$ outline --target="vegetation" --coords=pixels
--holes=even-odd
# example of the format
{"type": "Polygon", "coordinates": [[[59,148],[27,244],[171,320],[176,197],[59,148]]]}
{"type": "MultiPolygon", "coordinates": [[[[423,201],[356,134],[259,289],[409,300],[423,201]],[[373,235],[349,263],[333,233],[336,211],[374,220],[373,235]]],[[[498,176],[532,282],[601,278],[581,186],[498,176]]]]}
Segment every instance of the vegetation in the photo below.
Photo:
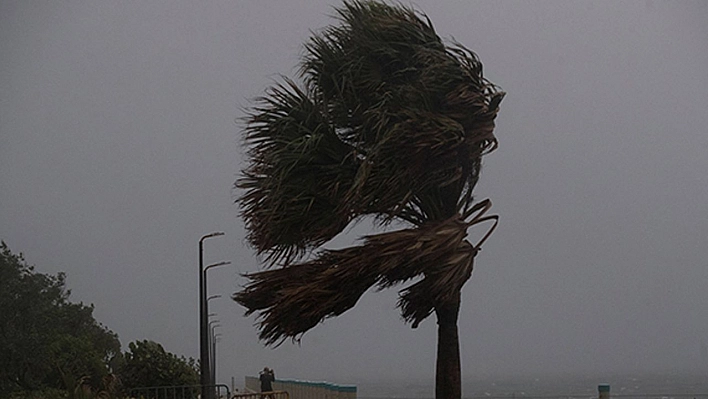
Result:
{"type": "Polygon", "coordinates": [[[0,397],[15,391],[31,391],[52,388],[64,388],[64,380],[68,375],[77,378],[87,376],[87,385],[98,387],[111,370],[108,366],[111,359],[120,354],[120,343],[116,334],[93,319],[93,307],[69,302],[70,291],[65,289],[65,276],[63,272],[55,276],[35,272],[33,267],[26,264],[22,255],[13,254],[2,241],[0,260],[0,312],[3,316],[0,322],[0,397]]]}
{"type": "Polygon", "coordinates": [[[187,359],[168,352],[158,343],[151,341],[145,340],[143,341],[136,341],[129,344],[129,351],[125,353],[123,357],[124,361],[119,371],[123,386],[132,388],[139,387],[174,386],[199,385],[199,371],[194,359],[187,359]]]}
{"type": "Polygon", "coordinates": [[[364,0],[345,2],[336,12],[340,23],[314,35],[306,45],[301,70],[302,86],[289,79],[269,89],[251,110],[245,131],[250,163],[235,186],[245,192],[238,200],[248,231],[248,239],[271,269],[248,275],[250,283],[232,298],[247,308],[247,315],[258,311],[260,338],[270,345],[278,345],[288,338],[296,340],[323,320],[346,312],[370,287],[384,288],[415,281],[400,291],[399,305],[403,318],[415,327],[434,312],[439,326],[435,397],[457,399],[461,394],[457,322],[462,287],[472,274],[473,260],[490,231],[475,245],[466,240],[468,227],[490,220],[494,229],[498,216],[484,216],[492,204],[487,200],[476,203],[472,193],[479,177],[483,155],[495,149],[494,121],[504,94],[482,76],[482,65],[475,54],[458,43],[446,44],[438,37],[429,18],[413,9],[364,0]],[[353,222],[372,215],[382,226],[395,221],[406,225],[405,229],[367,236],[361,245],[339,250],[321,248],[353,222]]]}
{"type": "Polygon", "coordinates": [[[129,351],[122,355],[118,336],[93,318],[93,307],[69,302],[70,291],[65,288],[65,273],[59,273],[55,276],[36,272],[33,266],[28,265],[21,254],[13,254],[3,241],[0,246],[0,334],[0,398],[102,398],[119,397],[123,392],[136,387],[168,385],[198,385],[198,369],[193,359],[186,359],[165,351],[160,344],[150,341],[137,341],[129,344],[129,351]]]}

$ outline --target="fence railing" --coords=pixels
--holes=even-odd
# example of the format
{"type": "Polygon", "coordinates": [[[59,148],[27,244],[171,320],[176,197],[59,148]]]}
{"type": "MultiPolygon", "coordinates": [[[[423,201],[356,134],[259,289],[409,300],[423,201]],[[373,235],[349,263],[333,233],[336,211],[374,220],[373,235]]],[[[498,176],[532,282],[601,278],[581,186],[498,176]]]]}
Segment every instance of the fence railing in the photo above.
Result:
{"type": "MultiPolygon", "coordinates": [[[[144,387],[134,388],[129,391],[129,397],[139,399],[200,399],[202,385],[185,385],[183,386],[164,386],[144,387]]],[[[224,384],[208,385],[209,389],[213,390],[215,399],[231,399],[231,394],[227,385],[224,384]]]]}
{"type": "MultiPolygon", "coordinates": [[[[325,382],[304,381],[288,379],[282,380],[278,379],[273,382],[272,386],[275,391],[285,391],[289,393],[289,399],[356,399],[357,395],[357,390],[356,386],[350,385],[342,385],[325,382]]],[[[257,377],[247,376],[245,379],[245,388],[256,393],[260,390],[260,382],[257,377]]]]}
{"type": "Polygon", "coordinates": [[[289,392],[285,391],[273,391],[264,393],[258,392],[254,392],[234,394],[230,399],[290,399],[289,392]]]}

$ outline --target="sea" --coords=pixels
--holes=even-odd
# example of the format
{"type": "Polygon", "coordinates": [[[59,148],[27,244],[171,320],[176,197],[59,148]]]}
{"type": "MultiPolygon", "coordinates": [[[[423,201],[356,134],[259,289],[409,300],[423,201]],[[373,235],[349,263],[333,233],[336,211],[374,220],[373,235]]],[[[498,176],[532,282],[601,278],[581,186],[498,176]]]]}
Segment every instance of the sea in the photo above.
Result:
{"type": "MultiPolygon", "coordinates": [[[[609,384],[611,397],[621,398],[682,399],[689,398],[708,399],[708,373],[684,373],[678,374],[664,373],[662,374],[634,374],[603,376],[562,376],[538,377],[466,378],[463,383],[463,398],[505,399],[510,398],[535,398],[558,399],[566,398],[581,399],[597,398],[599,384],[609,384]]],[[[357,399],[434,399],[434,382],[432,376],[430,381],[407,380],[369,381],[357,383],[357,399]]]]}

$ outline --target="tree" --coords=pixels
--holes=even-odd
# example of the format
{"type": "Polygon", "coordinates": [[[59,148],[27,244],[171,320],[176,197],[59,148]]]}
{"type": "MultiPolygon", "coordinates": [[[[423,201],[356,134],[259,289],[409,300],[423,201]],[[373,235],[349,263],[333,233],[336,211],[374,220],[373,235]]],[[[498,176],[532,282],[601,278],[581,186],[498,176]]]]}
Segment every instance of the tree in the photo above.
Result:
{"type": "Polygon", "coordinates": [[[65,274],[60,272],[55,276],[36,272],[33,266],[28,265],[21,254],[13,254],[3,241],[0,247],[0,344],[0,398],[17,391],[34,391],[50,388],[75,388],[63,386],[66,379],[77,380],[86,376],[85,381],[95,387],[101,384],[101,379],[109,373],[108,361],[121,352],[117,335],[93,319],[93,306],[71,303],[69,299],[70,291],[65,289],[65,274]]]}
{"type": "MultiPolygon", "coordinates": [[[[199,384],[199,371],[194,359],[181,357],[166,351],[160,344],[149,340],[130,342],[129,351],[124,353],[123,360],[118,372],[123,386],[128,392],[134,388],[168,386],[187,386],[199,384]]],[[[181,395],[181,391],[175,391],[176,395],[181,395]]]]}
{"type": "Polygon", "coordinates": [[[489,200],[475,202],[472,192],[479,178],[483,155],[495,149],[494,121],[504,93],[483,77],[482,66],[475,54],[458,43],[446,44],[438,37],[428,17],[410,8],[371,1],[346,1],[336,12],[340,23],[314,35],[306,45],[301,67],[302,86],[287,78],[267,91],[248,114],[245,135],[250,163],[235,186],[245,192],[238,200],[248,232],[248,239],[271,269],[249,274],[249,283],[232,297],[247,309],[246,314],[259,313],[259,337],[270,345],[278,345],[288,338],[297,339],[326,318],[337,316],[354,306],[363,293],[374,286],[381,289],[409,282],[400,292],[399,303],[403,318],[415,327],[434,312],[439,326],[436,372],[436,399],[458,399],[461,395],[459,348],[457,327],[461,290],[471,275],[474,257],[497,223],[497,216],[485,216],[491,205],[489,200]],[[351,223],[371,215],[382,225],[397,221],[407,225],[404,229],[366,236],[361,245],[335,251],[321,248],[351,223]],[[470,226],[492,220],[492,227],[480,242],[473,244],[465,239],[470,226]]]}

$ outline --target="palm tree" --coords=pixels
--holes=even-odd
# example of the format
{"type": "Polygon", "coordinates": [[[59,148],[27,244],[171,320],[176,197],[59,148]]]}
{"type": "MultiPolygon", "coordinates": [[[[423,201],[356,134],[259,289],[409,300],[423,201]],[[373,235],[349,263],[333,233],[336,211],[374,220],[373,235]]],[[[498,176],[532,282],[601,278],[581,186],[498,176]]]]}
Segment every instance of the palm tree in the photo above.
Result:
{"type": "Polygon", "coordinates": [[[497,216],[486,216],[490,201],[475,202],[472,191],[479,178],[482,156],[495,149],[494,120],[504,93],[483,77],[482,66],[476,55],[458,43],[446,44],[437,35],[428,17],[410,8],[372,1],[352,0],[335,10],[339,24],[314,35],[306,45],[300,73],[302,86],[287,78],[267,91],[250,110],[245,131],[249,164],[235,185],[245,193],[238,200],[250,241],[269,268],[247,275],[249,283],[232,298],[247,309],[246,314],[259,313],[259,337],[268,345],[278,345],[288,338],[295,340],[328,317],[338,316],[354,306],[363,293],[373,287],[381,289],[409,282],[400,292],[398,304],[404,319],[415,327],[434,312],[439,326],[436,379],[436,398],[459,399],[461,395],[459,348],[457,328],[461,289],[471,275],[475,255],[496,225],[497,216]],[[360,245],[332,251],[321,247],[352,223],[371,215],[382,225],[397,221],[408,228],[366,236],[360,245]],[[481,241],[473,244],[466,240],[468,227],[486,221],[494,223],[481,241]]]}

